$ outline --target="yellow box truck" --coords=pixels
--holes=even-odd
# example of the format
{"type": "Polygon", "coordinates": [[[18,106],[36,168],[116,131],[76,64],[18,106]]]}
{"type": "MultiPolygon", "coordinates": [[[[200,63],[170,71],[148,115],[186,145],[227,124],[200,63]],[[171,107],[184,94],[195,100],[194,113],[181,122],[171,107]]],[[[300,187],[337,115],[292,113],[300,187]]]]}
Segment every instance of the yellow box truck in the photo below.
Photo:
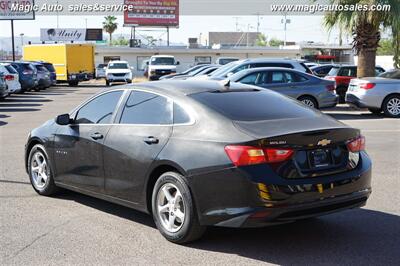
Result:
{"type": "Polygon", "coordinates": [[[49,62],[53,64],[56,70],[58,82],[66,82],[71,86],[76,86],[81,81],[86,81],[92,79],[94,76],[95,71],[94,54],[94,45],[90,44],[36,44],[34,45],[25,45],[24,50],[23,59],[27,61],[40,61],[49,62]]]}

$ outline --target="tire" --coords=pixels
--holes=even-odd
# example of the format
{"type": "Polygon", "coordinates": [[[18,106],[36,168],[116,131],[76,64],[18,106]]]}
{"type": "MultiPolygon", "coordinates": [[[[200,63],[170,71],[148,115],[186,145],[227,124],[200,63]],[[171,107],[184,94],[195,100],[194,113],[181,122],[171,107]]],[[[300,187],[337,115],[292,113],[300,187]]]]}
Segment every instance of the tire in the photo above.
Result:
{"type": "Polygon", "coordinates": [[[28,171],[31,184],[34,189],[39,195],[48,196],[55,194],[58,190],[54,182],[52,169],[48,158],[47,154],[43,145],[37,144],[30,151],[28,159],[28,171]]]}
{"type": "Polygon", "coordinates": [[[369,108],[368,107],[369,112],[373,113],[373,114],[377,115],[381,114],[382,110],[383,109],[369,108]]]}
{"type": "Polygon", "coordinates": [[[302,96],[298,98],[299,101],[308,106],[313,108],[318,109],[318,104],[314,97],[308,96],[302,96]]]}
{"type": "Polygon", "coordinates": [[[41,88],[40,90],[40,86],[39,88],[38,86],[34,88],[35,93],[36,92],[40,92],[41,88]]]}
{"type": "Polygon", "coordinates": [[[393,95],[388,97],[384,100],[382,108],[386,116],[394,118],[400,118],[400,95],[393,95]]]}
{"type": "Polygon", "coordinates": [[[204,234],[206,227],[200,225],[193,199],[192,198],[191,193],[184,179],[180,174],[173,172],[167,172],[160,176],[154,187],[152,195],[152,210],[153,218],[157,227],[160,232],[168,241],[179,244],[191,242],[200,238],[204,234]],[[166,206],[163,212],[159,207],[157,206],[166,206]],[[169,224],[172,216],[173,224],[169,224]],[[168,197],[167,195],[166,191],[168,191],[168,197]]]}
{"type": "Polygon", "coordinates": [[[108,80],[106,80],[106,85],[107,87],[110,86],[110,81],[108,80]]]}
{"type": "Polygon", "coordinates": [[[132,80],[127,80],[127,84],[131,84],[132,82],[132,80]]]}

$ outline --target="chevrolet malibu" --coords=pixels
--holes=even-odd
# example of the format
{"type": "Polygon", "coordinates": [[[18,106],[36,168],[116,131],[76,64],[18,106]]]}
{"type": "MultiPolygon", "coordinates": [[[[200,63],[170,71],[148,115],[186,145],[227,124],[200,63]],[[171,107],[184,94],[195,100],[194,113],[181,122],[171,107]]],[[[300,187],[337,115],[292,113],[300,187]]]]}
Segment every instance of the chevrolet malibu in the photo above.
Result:
{"type": "Polygon", "coordinates": [[[97,94],[67,114],[62,114],[32,131],[26,145],[25,164],[34,190],[41,195],[50,196],[60,188],[69,189],[151,214],[158,229],[165,238],[175,243],[186,243],[200,238],[207,226],[250,227],[278,224],[363,206],[371,193],[371,162],[365,150],[365,140],[359,131],[294,100],[272,91],[243,84],[212,81],[161,81],[152,83],[120,86],[97,94]]]}

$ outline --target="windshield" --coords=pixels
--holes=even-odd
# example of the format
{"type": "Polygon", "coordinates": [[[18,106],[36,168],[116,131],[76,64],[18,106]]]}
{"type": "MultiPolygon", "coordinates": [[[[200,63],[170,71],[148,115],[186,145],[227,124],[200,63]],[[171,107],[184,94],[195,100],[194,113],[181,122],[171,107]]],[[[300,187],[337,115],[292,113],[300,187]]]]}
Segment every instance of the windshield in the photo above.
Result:
{"type": "Polygon", "coordinates": [[[42,65],[35,65],[36,69],[41,72],[48,72],[48,70],[42,65]]]}
{"type": "Polygon", "coordinates": [[[193,71],[203,67],[204,66],[199,65],[195,65],[197,66],[194,66],[190,68],[183,72],[181,73],[185,75],[186,75],[193,71]]]}
{"type": "Polygon", "coordinates": [[[379,77],[393,79],[400,79],[400,70],[393,70],[395,71],[386,72],[379,75],[379,77]]]}
{"type": "Polygon", "coordinates": [[[108,67],[108,69],[126,69],[130,68],[128,66],[128,64],[124,63],[110,63],[108,67]]]}
{"type": "Polygon", "coordinates": [[[171,57],[156,57],[151,59],[151,63],[149,64],[154,65],[174,65],[175,63],[175,59],[171,57]]]}
{"type": "Polygon", "coordinates": [[[205,69],[209,68],[209,66],[203,66],[190,72],[187,74],[193,76],[199,73],[205,69]]]}
{"type": "Polygon", "coordinates": [[[238,61],[238,59],[230,58],[232,59],[225,58],[227,59],[221,59],[219,60],[219,64],[224,65],[225,65],[232,62],[238,61]]]}
{"type": "Polygon", "coordinates": [[[190,96],[195,99],[195,100],[223,115],[231,120],[240,121],[256,121],[282,119],[304,117],[315,118],[315,112],[311,109],[305,107],[296,101],[287,98],[278,94],[263,90],[264,91],[245,91],[215,92],[209,92],[194,94],[190,96]],[[285,105],[285,109],[281,107],[285,105]]]}
{"type": "Polygon", "coordinates": [[[223,66],[216,71],[212,73],[211,77],[219,77],[224,76],[230,72],[242,63],[241,61],[234,61],[236,62],[232,62],[223,66]]]}

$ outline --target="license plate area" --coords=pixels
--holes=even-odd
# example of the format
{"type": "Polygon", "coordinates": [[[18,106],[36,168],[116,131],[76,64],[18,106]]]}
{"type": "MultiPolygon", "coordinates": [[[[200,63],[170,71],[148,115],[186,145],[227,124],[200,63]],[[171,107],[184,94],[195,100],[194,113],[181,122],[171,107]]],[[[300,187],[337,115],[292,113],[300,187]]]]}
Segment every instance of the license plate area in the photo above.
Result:
{"type": "Polygon", "coordinates": [[[313,150],[308,152],[308,156],[310,164],[311,169],[321,169],[331,167],[333,163],[332,160],[332,151],[329,149],[320,149],[316,150],[313,150]]]}

